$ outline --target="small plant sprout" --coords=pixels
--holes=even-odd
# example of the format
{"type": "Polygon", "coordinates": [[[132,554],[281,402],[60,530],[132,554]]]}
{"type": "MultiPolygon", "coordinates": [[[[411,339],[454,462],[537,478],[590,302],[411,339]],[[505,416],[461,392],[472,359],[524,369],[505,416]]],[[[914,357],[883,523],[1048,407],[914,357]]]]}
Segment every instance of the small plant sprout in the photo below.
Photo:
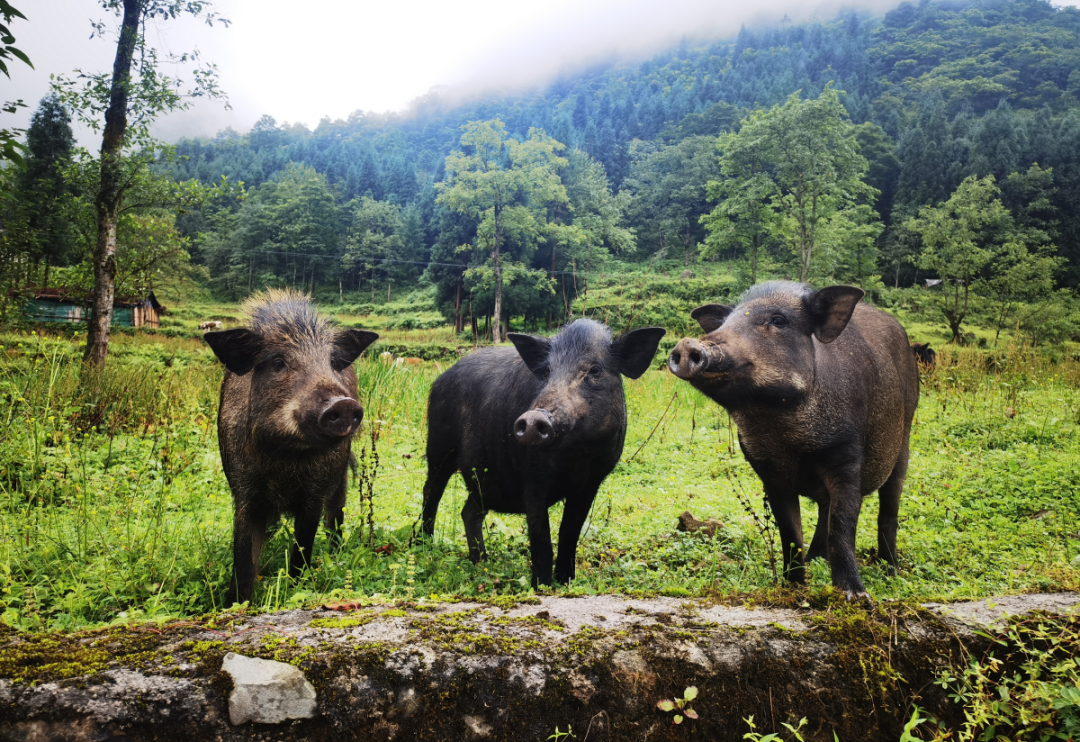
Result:
{"type": "MultiPolygon", "coordinates": [[[[783,742],[783,738],[781,735],[774,733],[763,734],[756,731],[756,726],[752,715],[747,718],[743,719],[750,727],[750,731],[743,735],[743,739],[750,740],[753,742],[783,742]]],[[[791,733],[790,742],[805,742],[804,738],[801,733],[808,720],[804,716],[796,727],[783,721],[782,725],[791,733]]],[[[837,738],[834,731],[833,737],[835,742],[837,738]]]]}
{"type": "Polygon", "coordinates": [[[686,688],[682,698],[677,697],[673,700],[666,699],[662,700],[657,703],[657,708],[665,712],[677,711],[673,718],[673,723],[677,725],[684,721],[684,717],[696,720],[700,717],[698,715],[689,704],[698,696],[698,690],[695,685],[686,688]]]}
{"type": "Polygon", "coordinates": [[[568,725],[567,731],[563,732],[556,726],[555,732],[546,739],[556,742],[569,738],[576,739],[576,735],[572,731],[572,725],[568,725]]]}

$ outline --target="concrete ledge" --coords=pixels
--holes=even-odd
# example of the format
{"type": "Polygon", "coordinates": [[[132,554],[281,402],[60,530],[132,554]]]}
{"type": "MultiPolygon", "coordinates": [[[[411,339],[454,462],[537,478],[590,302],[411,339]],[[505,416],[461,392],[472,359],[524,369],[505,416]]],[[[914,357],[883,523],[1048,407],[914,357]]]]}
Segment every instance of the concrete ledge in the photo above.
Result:
{"type": "Polygon", "coordinates": [[[753,608],[671,598],[635,599],[618,596],[546,597],[527,603],[453,603],[370,606],[345,611],[301,610],[254,616],[230,614],[164,626],[149,624],[70,634],[0,634],[0,740],[103,742],[107,740],[543,740],[571,725],[578,740],[740,739],[748,729],[743,719],[753,714],[760,732],[808,718],[808,739],[877,740],[897,740],[914,701],[942,720],[958,719],[958,711],[932,682],[940,670],[986,648],[987,642],[972,627],[987,627],[1010,613],[1076,611],[1080,601],[1077,594],[1023,595],[986,601],[919,607],[885,603],[869,609],[828,598],[790,594],[792,608],[753,608]],[[317,692],[315,717],[278,724],[230,724],[228,703],[233,681],[220,667],[227,652],[287,662],[300,668],[317,692]],[[679,695],[690,684],[700,689],[693,706],[700,717],[676,727],[656,702],[679,695]]]}

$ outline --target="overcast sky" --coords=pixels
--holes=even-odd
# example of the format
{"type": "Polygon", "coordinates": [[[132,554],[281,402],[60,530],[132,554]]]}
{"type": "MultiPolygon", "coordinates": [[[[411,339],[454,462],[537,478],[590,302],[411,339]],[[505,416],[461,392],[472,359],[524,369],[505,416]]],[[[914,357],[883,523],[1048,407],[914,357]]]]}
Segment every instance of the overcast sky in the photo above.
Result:
{"type": "MultiPolygon", "coordinates": [[[[233,110],[227,112],[221,103],[204,103],[160,122],[156,134],[166,140],[195,135],[210,135],[229,125],[243,133],[263,114],[313,127],[324,117],[343,118],[355,110],[399,110],[438,84],[463,92],[538,82],[557,71],[614,55],[642,56],[686,36],[704,38],[732,36],[744,22],[749,25],[774,22],[786,15],[795,23],[813,17],[828,20],[851,1],[729,0],[548,0],[544,3],[500,0],[390,0],[359,2],[336,0],[217,0],[213,7],[233,23],[212,28],[187,20],[158,25],[154,36],[159,49],[182,53],[197,47],[204,59],[216,62],[233,110]]],[[[30,106],[17,115],[0,117],[0,127],[25,126],[38,100],[48,92],[50,74],[70,74],[77,68],[96,72],[110,69],[116,37],[90,39],[90,19],[109,19],[110,29],[118,24],[95,0],[13,0],[28,19],[11,23],[17,46],[29,55],[36,69],[10,61],[11,80],[0,77],[1,100],[21,98],[30,106]]],[[[898,4],[897,0],[864,0],[857,8],[879,13],[898,4]]],[[[96,135],[80,132],[80,141],[95,150],[101,144],[96,135]]]]}

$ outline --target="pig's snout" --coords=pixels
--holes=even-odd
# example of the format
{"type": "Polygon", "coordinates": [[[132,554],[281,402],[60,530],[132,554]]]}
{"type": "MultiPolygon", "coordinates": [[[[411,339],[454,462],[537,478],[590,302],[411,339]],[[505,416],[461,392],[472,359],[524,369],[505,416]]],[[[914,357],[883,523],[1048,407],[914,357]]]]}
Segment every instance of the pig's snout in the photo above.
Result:
{"type": "Polygon", "coordinates": [[[363,416],[363,410],[361,406],[356,400],[349,397],[337,397],[330,400],[319,416],[318,425],[320,432],[332,436],[345,437],[354,433],[360,426],[363,416]]]}
{"type": "Polygon", "coordinates": [[[527,445],[545,445],[551,443],[554,439],[554,428],[551,415],[547,410],[529,410],[523,414],[515,421],[514,432],[517,439],[520,443],[527,445]]]}
{"type": "Polygon", "coordinates": [[[709,354],[705,347],[697,340],[690,338],[684,338],[678,343],[669,356],[669,370],[678,377],[684,379],[690,379],[698,375],[709,365],[709,354]]]}

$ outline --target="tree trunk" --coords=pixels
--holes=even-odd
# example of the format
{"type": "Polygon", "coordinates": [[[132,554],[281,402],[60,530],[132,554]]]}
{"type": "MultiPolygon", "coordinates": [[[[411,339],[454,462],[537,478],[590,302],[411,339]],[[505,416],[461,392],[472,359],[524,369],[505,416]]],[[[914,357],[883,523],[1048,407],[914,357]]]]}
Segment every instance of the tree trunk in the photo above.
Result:
{"type": "Polygon", "coordinates": [[[112,76],[109,105],[106,112],[101,155],[101,175],[100,186],[95,202],[97,221],[97,235],[93,262],[95,277],[93,304],[93,315],[90,319],[84,361],[98,368],[103,368],[107,355],[115,290],[117,221],[125,187],[121,160],[127,125],[128,88],[130,83],[130,72],[138,36],[138,29],[142,14],[142,3],[138,0],[123,0],[124,11],[112,76]]]}
{"type": "Polygon", "coordinates": [[[812,247],[805,238],[801,242],[800,246],[801,262],[800,268],[799,281],[805,283],[808,278],[811,259],[812,247]]]}
{"type": "Polygon", "coordinates": [[[456,291],[455,306],[455,334],[460,334],[463,329],[463,320],[461,302],[462,276],[459,274],[456,291]]]}
{"type": "Polygon", "coordinates": [[[755,285],[757,281],[758,255],[759,245],[759,238],[756,234],[752,239],[751,258],[751,285],[755,285]]]}
{"type": "Polygon", "coordinates": [[[500,258],[500,209],[496,206],[495,213],[494,247],[493,254],[495,285],[495,291],[492,329],[493,327],[492,344],[497,344],[501,342],[500,331],[502,313],[502,278],[500,258]]]}

